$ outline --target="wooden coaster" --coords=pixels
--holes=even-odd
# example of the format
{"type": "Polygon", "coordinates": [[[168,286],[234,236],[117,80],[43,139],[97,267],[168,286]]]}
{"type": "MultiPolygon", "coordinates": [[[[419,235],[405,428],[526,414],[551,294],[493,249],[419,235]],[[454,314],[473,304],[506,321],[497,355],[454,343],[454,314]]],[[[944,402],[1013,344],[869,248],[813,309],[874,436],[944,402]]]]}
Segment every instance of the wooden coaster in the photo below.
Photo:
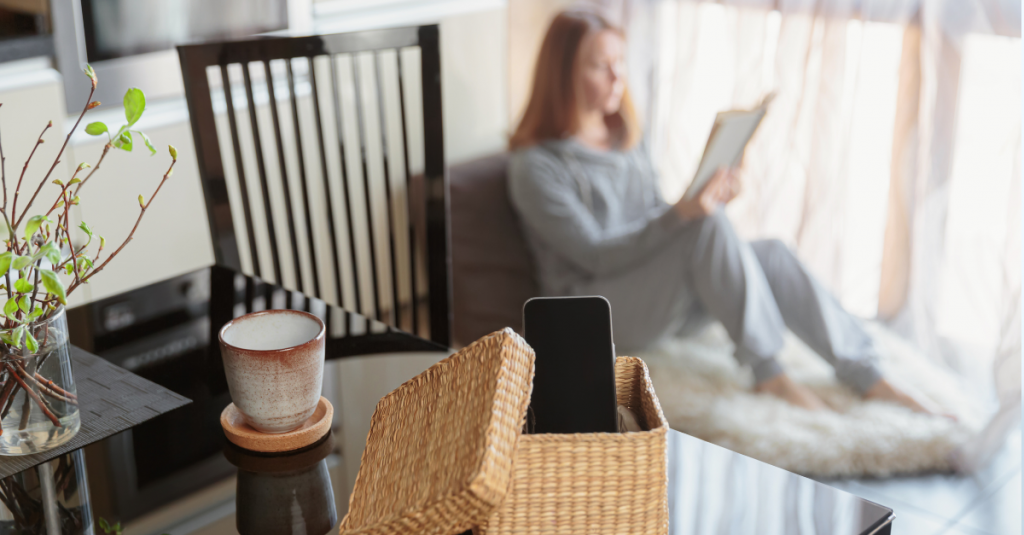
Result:
{"type": "Polygon", "coordinates": [[[220,420],[223,429],[228,440],[239,447],[252,451],[269,453],[291,451],[303,448],[316,443],[330,431],[333,418],[333,406],[326,398],[321,397],[313,415],[296,430],[281,434],[272,434],[262,433],[254,429],[245,422],[241,413],[233,403],[229,404],[222,412],[220,420]]]}

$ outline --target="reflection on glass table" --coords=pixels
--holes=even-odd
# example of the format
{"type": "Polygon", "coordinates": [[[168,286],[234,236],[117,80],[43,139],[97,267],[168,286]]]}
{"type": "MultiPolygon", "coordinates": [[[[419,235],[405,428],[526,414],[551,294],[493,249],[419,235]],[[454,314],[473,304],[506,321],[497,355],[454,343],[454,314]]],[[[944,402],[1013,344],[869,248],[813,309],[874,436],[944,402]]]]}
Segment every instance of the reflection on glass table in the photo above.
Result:
{"type": "Polygon", "coordinates": [[[326,460],[334,448],[333,433],[329,433],[315,444],[297,451],[280,454],[262,454],[245,450],[230,443],[225,445],[224,456],[237,468],[236,507],[236,528],[240,535],[284,534],[301,535],[323,535],[333,530],[338,521],[333,490],[326,460]]]}
{"type": "Polygon", "coordinates": [[[670,535],[714,534],[719,535],[786,535],[799,533],[821,535],[887,535],[890,531],[894,516],[892,510],[848,493],[676,431],[669,431],[667,443],[670,535]]]}
{"type": "MultiPolygon", "coordinates": [[[[242,533],[292,533],[294,525],[301,525],[303,533],[326,533],[337,528],[338,521],[347,509],[348,496],[337,471],[333,483],[327,472],[338,465],[337,455],[331,455],[333,437],[297,454],[272,457],[254,455],[228,446],[218,420],[229,399],[216,334],[227,321],[248,312],[270,308],[292,308],[310,311],[323,319],[328,327],[326,359],[408,351],[445,351],[443,347],[383,323],[221,267],[208,267],[68,311],[72,343],[195,401],[190,404],[87,449],[94,515],[129,523],[132,519],[178,500],[196,497],[210,485],[236,476],[234,503],[215,520],[232,524],[242,533]]],[[[668,493],[671,534],[815,533],[819,535],[871,535],[888,533],[893,517],[890,509],[672,430],[668,436],[668,493]]],[[[358,428],[357,422],[340,421],[341,427],[358,428]]],[[[10,517],[0,505],[0,522],[10,517]]]]}

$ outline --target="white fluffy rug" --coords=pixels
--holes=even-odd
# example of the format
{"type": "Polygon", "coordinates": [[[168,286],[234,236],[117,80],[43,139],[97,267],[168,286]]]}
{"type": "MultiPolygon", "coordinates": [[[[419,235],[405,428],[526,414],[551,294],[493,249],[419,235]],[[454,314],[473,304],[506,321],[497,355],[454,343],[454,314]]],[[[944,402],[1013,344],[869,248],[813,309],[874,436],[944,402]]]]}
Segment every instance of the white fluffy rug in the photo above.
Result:
{"type": "Polygon", "coordinates": [[[831,367],[794,336],[789,335],[779,360],[793,379],[810,387],[835,410],[815,412],[800,409],[773,397],[751,392],[752,375],[747,368],[740,368],[732,356],[733,347],[722,327],[715,325],[697,337],[668,341],[659,348],[640,355],[648,364],[659,400],[672,428],[794,472],[821,477],[863,477],[951,470],[946,455],[981,426],[978,405],[962,393],[956,379],[930,362],[907,343],[875,323],[867,326],[877,344],[886,378],[900,386],[917,391],[958,417],[958,421],[918,414],[899,406],[877,401],[867,402],[836,381],[831,367]]]}

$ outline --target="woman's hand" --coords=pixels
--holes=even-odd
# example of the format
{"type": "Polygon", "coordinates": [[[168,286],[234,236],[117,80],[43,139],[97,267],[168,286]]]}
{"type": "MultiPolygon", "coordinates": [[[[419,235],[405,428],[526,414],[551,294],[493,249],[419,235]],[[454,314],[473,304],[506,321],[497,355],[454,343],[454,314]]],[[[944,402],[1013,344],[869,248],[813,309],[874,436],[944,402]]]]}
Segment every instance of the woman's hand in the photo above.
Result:
{"type": "Polygon", "coordinates": [[[719,205],[731,202],[740,193],[740,185],[735,168],[720,168],[700,193],[691,199],[681,198],[673,207],[677,214],[684,220],[690,220],[705,217],[713,213],[719,205]]]}

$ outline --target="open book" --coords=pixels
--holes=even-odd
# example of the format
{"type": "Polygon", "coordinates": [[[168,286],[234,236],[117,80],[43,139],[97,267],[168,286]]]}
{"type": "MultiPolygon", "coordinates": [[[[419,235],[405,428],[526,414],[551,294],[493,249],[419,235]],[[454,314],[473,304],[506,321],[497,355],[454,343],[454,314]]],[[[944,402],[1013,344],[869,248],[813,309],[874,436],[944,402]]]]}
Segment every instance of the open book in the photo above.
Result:
{"type": "Polygon", "coordinates": [[[691,199],[701,192],[720,167],[733,167],[740,163],[745,148],[764,116],[774,94],[768,94],[757,107],[751,110],[732,110],[718,113],[701,160],[694,178],[684,194],[685,199],[691,199]]]}

